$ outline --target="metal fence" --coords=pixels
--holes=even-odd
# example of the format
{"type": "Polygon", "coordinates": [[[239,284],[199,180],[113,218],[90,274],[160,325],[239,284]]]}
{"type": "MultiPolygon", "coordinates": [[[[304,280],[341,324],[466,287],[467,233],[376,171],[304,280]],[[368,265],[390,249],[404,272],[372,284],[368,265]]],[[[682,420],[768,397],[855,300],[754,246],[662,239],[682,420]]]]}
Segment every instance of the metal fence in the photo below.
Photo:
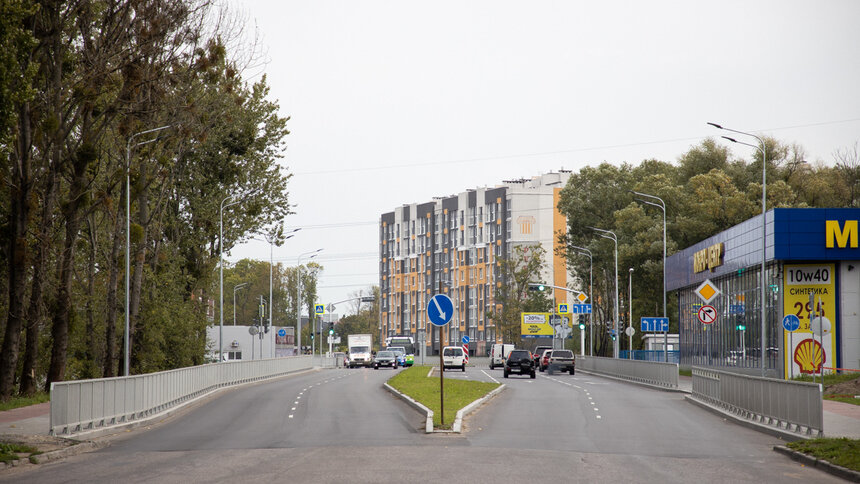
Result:
{"type": "Polygon", "coordinates": [[[184,402],[222,387],[271,378],[313,367],[311,355],[248,361],[231,361],[134,376],[60,382],[51,383],[50,431],[51,435],[70,434],[127,423],[136,420],[141,420],[160,413],[184,402]]]}
{"type": "Polygon", "coordinates": [[[672,363],[630,360],[600,357],[578,356],[576,362],[577,368],[588,371],[627,380],[673,389],[678,389],[678,363],[672,363]]]}
{"type": "MultiPolygon", "coordinates": [[[[666,362],[667,357],[664,350],[633,350],[633,360],[644,361],[666,362]]],[[[668,353],[668,363],[680,363],[680,352],[676,350],[670,350],[668,353]]],[[[628,350],[621,350],[619,353],[619,359],[628,359],[629,354],[628,350]]]]}
{"type": "Polygon", "coordinates": [[[821,385],[811,383],[790,381],[760,377],[698,367],[692,367],[692,397],[701,401],[718,406],[748,420],[791,432],[819,437],[823,436],[823,409],[821,385]]]}

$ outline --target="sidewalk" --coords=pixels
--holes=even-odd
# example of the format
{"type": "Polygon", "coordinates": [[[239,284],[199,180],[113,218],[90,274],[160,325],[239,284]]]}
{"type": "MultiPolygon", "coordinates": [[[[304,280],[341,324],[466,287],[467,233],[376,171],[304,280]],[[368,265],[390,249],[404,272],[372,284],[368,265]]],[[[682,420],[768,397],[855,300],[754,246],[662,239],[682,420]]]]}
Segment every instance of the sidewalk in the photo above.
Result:
{"type": "MultiPolygon", "coordinates": [[[[823,402],[824,433],[826,437],[844,437],[854,439],[860,439],[860,406],[846,403],[832,401],[824,399],[823,402]]],[[[683,392],[688,394],[692,393],[692,377],[681,375],[679,377],[679,389],[683,392]]]]}
{"type": "Polygon", "coordinates": [[[4,434],[21,435],[36,435],[45,436],[49,435],[50,425],[50,402],[43,403],[0,412],[0,435],[4,434]]]}

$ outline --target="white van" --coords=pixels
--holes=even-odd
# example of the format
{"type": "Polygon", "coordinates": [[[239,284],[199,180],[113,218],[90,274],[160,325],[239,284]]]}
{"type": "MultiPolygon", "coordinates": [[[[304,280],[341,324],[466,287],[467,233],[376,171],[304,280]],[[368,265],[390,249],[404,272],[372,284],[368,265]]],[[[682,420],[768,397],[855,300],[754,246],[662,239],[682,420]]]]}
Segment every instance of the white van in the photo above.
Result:
{"type": "Polygon", "coordinates": [[[489,365],[490,369],[494,369],[497,366],[504,366],[504,362],[508,357],[510,353],[514,348],[514,344],[493,344],[491,348],[490,357],[490,361],[489,365]]]}
{"type": "Polygon", "coordinates": [[[466,357],[462,347],[458,346],[447,346],[443,348],[442,357],[444,368],[461,368],[464,373],[466,366],[465,362],[466,357]]]}

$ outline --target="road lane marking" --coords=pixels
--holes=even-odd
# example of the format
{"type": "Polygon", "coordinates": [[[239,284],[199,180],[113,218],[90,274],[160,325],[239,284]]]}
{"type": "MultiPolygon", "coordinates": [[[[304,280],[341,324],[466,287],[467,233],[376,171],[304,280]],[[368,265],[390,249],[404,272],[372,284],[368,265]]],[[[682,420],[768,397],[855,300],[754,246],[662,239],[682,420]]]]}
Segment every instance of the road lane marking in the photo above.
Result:
{"type": "Polygon", "coordinates": [[[494,378],[494,377],[483,370],[480,371],[483,373],[494,382],[494,383],[499,384],[500,382],[494,378]]]}

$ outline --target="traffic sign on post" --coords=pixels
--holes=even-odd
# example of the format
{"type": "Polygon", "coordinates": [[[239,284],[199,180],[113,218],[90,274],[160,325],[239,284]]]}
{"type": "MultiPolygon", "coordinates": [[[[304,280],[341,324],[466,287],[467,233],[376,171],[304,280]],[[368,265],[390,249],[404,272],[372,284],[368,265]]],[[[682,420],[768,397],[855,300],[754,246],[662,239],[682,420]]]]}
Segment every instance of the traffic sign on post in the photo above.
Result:
{"type": "Polygon", "coordinates": [[[704,305],[698,310],[697,315],[698,319],[704,324],[711,324],[715,322],[717,317],[717,313],[715,308],[710,305],[704,305]]]}
{"type": "Polygon", "coordinates": [[[569,308],[568,304],[566,303],[561,303],[559,304],[558,305],[558,313],[566,313],[570,312],[568,308],[569,308]]]}
{"type": "Polygon", "coordinates": [[[452,319],[454,307],[453,308],[453,303],[447,295],[441,294],[437,294],[432,297],[428,303],[427,313],[431,323],[436,326],[444,326],[452,319]]]}
{"type": "Polygon", "coordinates": [[[315,304],[315,314],[317,315],[321,315],[325,313],[325,306],[322,304],[315,304]]]}
{"type": "Polygon", "coordinates": [[[668,332],[669,320],[668,318],[658,317],[641,317],[640,322],[640,332],[668,332]]]}
{"type": "Polygon", "coordinates": [[[788,314],[783,318],[782,323],[783,326],[786,331],[793,332],[799,328],[800,324],[800,320],[796,315],[792,314],[788,314]]]}
{"type": "Polygon", "coordinates": [[[575,304],[569,306],[571,313],[576,314],[592,314],[592,304],[575,304]]]}

